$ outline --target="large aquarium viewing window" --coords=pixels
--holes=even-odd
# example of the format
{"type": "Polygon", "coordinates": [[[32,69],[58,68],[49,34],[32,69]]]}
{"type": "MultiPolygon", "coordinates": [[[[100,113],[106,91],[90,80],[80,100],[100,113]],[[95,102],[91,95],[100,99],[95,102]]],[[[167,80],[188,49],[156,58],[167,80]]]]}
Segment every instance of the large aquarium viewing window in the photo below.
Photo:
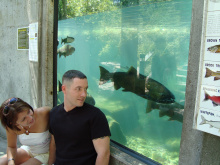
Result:
{"type": "Polygon", "coordinates": [[[74,69],[79,70],[87,75],[89,86],[86,102],[95,106],[102,110],[106,115],[112,135],[110,139],[135,152],[162,164],[177,165],[178,163],[184,108],[189,45],[191,20],[192,0],[59,0],[58,9],[57,58],[57,104],[63,103],[63,94],[61,90],[62,76],[67,70],[74,69]]]}

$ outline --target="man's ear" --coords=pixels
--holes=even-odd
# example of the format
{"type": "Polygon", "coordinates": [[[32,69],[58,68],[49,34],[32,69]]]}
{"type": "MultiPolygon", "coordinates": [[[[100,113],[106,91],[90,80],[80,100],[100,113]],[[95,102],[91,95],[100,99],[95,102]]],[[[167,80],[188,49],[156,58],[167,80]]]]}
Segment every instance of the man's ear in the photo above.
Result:
{"type": "Polygon", "coordinates": [[[61,88],[63,93],[65,94],[67,86],[66,85],[62,85],[62,87],[61,88]]]}

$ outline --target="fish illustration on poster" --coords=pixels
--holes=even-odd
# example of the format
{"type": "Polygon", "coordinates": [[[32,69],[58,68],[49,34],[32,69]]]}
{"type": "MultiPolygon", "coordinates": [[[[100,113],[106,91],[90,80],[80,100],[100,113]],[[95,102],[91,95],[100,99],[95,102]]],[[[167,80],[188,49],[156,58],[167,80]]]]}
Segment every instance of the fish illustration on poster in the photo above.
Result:
{"type": "Polygon", "coordinates": [[[201,89],[200,100],[200,107],[203,108],[211,110],[219,111],[220,113],[220,87],[210,86],[208,86],[202,85],[201,89]]]}
{"type": "Polygon", "coordinates": [[[206,40],[205,52],[203,53],[205,53],[204,58],[204,60],[211,61],[220,61],[220,37],[207,37],[206,40]]]}
{"type": "Polygon", "coordinates": [[[197,119],[197,129],[205,132],[210,133],[215,135],[220,136],[220,112],[215,111],[211,111],[204,109],[201,108],[199,111],[199,113],[197,119]]]}
{"type": "Polygon", "coordinates": [[[220,86],[220,62],[204,61],[203,66],[202,83],[203,85],[220,86]]]}
{"type": "Polygon", "coordinates": [[[208,9],[208,11],[214,11],[219,10],[220,6],[220,0],[209,0],[208,9]]]}

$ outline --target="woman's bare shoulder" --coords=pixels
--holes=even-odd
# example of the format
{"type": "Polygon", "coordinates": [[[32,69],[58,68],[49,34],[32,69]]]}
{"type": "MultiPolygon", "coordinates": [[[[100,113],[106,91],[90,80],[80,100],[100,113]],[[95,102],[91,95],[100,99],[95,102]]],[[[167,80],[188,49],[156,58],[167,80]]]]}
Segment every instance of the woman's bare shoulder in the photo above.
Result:
{"type": "Polygon", "coordinates": [[[34,113],[35,112],[41,115],[45,115],[49,114],[49,113],[51,109],[51,107],[47,106],[43,106],[45,107],[41,107],[34,109],[34,113]]]}

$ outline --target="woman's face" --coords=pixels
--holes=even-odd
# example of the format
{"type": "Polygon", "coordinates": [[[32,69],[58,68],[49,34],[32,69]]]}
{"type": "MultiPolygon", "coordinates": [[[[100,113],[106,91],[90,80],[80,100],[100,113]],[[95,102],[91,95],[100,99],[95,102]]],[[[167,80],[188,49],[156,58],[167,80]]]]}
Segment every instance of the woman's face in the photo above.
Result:
{"type": "Polygon", "coordinates": [[[34,116],[34,114],[32,110],[30,108],[29,110],[25,110],[25,111],[19,113],[18,116],[17,122],[16,122],[17,124],[22,126],[23,127],[29,126],[27,127],[29,127],[33,125],[35,121],[34,116]]]}

